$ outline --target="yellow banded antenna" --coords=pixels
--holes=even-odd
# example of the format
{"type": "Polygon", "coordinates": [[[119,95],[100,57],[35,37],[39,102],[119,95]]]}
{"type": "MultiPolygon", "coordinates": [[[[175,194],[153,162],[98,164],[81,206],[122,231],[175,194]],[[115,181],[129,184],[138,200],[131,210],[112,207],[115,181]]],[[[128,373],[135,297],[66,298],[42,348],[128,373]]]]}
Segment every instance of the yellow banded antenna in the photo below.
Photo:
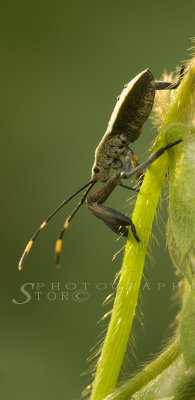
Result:
{"type": "MultiPolygon", "coordinates": [[[[64,230],[66,229],[69,224],[70,221],[80,207],[83,203],[86,196],[89,191],[96,182],[95,180],[90,180],[89,182],[84,185],[74,193],[64,200],[42,223],[38,229],[35,232],[28,243],[23,253],[18,265],[18,270],[22,270],[26,257],[31,249],[32,246],[34,242],[38,235],[47,224],[64,205],[65,205],[74,197],[84,189],[88,186],[89,186],[87,190],[80,201],[79,202],[77,206],[73,211],[71,215],[67,218],[68,223],[66,224],[67,223],[64,224],[65,228],[64,230]]],[[[60,250],[60,245],[61,245],[60,241],[58,241],[58,245],[57,249],[60,250]]],[[[61,235],[59,240],[60,240],[63,235],[64,231],[63,232],[61,235]]]]}

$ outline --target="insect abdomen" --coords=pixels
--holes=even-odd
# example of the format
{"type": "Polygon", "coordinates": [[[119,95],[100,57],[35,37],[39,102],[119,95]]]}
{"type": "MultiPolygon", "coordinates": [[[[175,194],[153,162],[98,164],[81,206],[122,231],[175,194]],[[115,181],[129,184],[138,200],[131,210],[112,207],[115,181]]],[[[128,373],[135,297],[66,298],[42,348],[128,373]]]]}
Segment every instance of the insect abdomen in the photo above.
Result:
{"type": "Polygon", "coordinates": [[[127,84],[119,97],[113,112],[106,131],[95,152],[95,162],[92,171],[92,178],[102,181],[106,181],[109,176],[110,169],[114,160],[119,159],[124,153],[125,148],[132,142],[135,141],[141,132],[142,126],[147,119],[151,111],[153,104],[155,92],[155,85],[153,76],[150,70],[147,69],[138,75],[131,81],[127,84]],[[97,172],[93,169],[98,167],[99,171],[97,172]]]}
{"type": "Polygon", "coordinates": [[[151,70],[147,69],[138,75],[132,80],[128,83],[122,92],[114,109],[113,113],[109,122],[107,130],[104,138],[109,140],[109,136],[117,135],[122,133],[127,135],[129,143],[135,141],[140,133],[140,129],[146,120],[147,120],[152,108],[155,94],[154,85],[154,79],[151,70]]]}

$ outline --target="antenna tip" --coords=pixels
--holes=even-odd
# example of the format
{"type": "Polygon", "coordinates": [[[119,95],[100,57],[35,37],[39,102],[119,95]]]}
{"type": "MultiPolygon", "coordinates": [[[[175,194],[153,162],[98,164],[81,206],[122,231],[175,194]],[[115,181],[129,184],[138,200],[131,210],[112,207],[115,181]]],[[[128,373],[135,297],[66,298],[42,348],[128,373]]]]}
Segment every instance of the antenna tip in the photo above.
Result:
{"type": "Polygon", "coordinates": [[[19,263],[18,268],[18,269],[20,272],[23,268],[21,264],[22,263],[19,263]]]}

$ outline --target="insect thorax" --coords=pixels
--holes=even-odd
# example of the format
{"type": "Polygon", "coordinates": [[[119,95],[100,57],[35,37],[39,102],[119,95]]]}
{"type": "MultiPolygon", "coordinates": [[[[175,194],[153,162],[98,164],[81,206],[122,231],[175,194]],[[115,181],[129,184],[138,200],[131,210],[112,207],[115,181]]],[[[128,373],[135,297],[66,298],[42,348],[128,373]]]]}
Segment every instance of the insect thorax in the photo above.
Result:
{"type": "Polygon", "coordinates": [[[129,142],[130,144],[130,137],[128,133],[123,133],[116,135],[105,135],[96,150],[95,155],[95,161],[92,170],[92,178],[102,182],[106,181],[110,176],[110,168],[118,169],[122,168],[123,164],[120,158],[126,154],[128,147],[129,142]]]}

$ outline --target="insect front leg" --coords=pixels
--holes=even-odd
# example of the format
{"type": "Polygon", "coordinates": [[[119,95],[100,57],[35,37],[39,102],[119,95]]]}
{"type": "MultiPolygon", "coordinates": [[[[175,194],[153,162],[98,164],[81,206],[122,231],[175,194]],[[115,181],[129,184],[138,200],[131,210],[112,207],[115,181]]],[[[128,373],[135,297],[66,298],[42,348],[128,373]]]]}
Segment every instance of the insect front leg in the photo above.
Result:
{"type": "Polygon", "coordinates": [[[133,234],[135,238],[138,242],[140,241],[136,232],[135,227],[131,219],[125,216],[121,213],[110,208],[102,205],[105,202],[116,186],[120,184],[121,178],[121,172],[117,172],[117,173],[106,181],[103,185],[90,195],[87,199],[87,204],[88,208],[96,217],[100,219],[112,230],[119,235],[127,237],[128,235],[128,226],[130,226],[133,234]]]}
{"type": "MultiPolygon", "coordinates": [[[[131,149],[127,148],[125,148],[123,152],[123,155],[126,155],[124,165],[120,159],[114,159],[111,165],[112,170],[113,169],[115,169],[118,171],[122,171],[124,170],[129,173],[131,164],[135,167],[133,161],[133,157],[135,156],[137,160],[137,158],[131,149]]],[[[133,187],[125,185],[120,181],[119,185],[124,188],[135,191],[138,191],[139,193],[139,190],[133,187]]],[[[140,164],[138,163],[137,163],[136,166],[140,164]]]]}

